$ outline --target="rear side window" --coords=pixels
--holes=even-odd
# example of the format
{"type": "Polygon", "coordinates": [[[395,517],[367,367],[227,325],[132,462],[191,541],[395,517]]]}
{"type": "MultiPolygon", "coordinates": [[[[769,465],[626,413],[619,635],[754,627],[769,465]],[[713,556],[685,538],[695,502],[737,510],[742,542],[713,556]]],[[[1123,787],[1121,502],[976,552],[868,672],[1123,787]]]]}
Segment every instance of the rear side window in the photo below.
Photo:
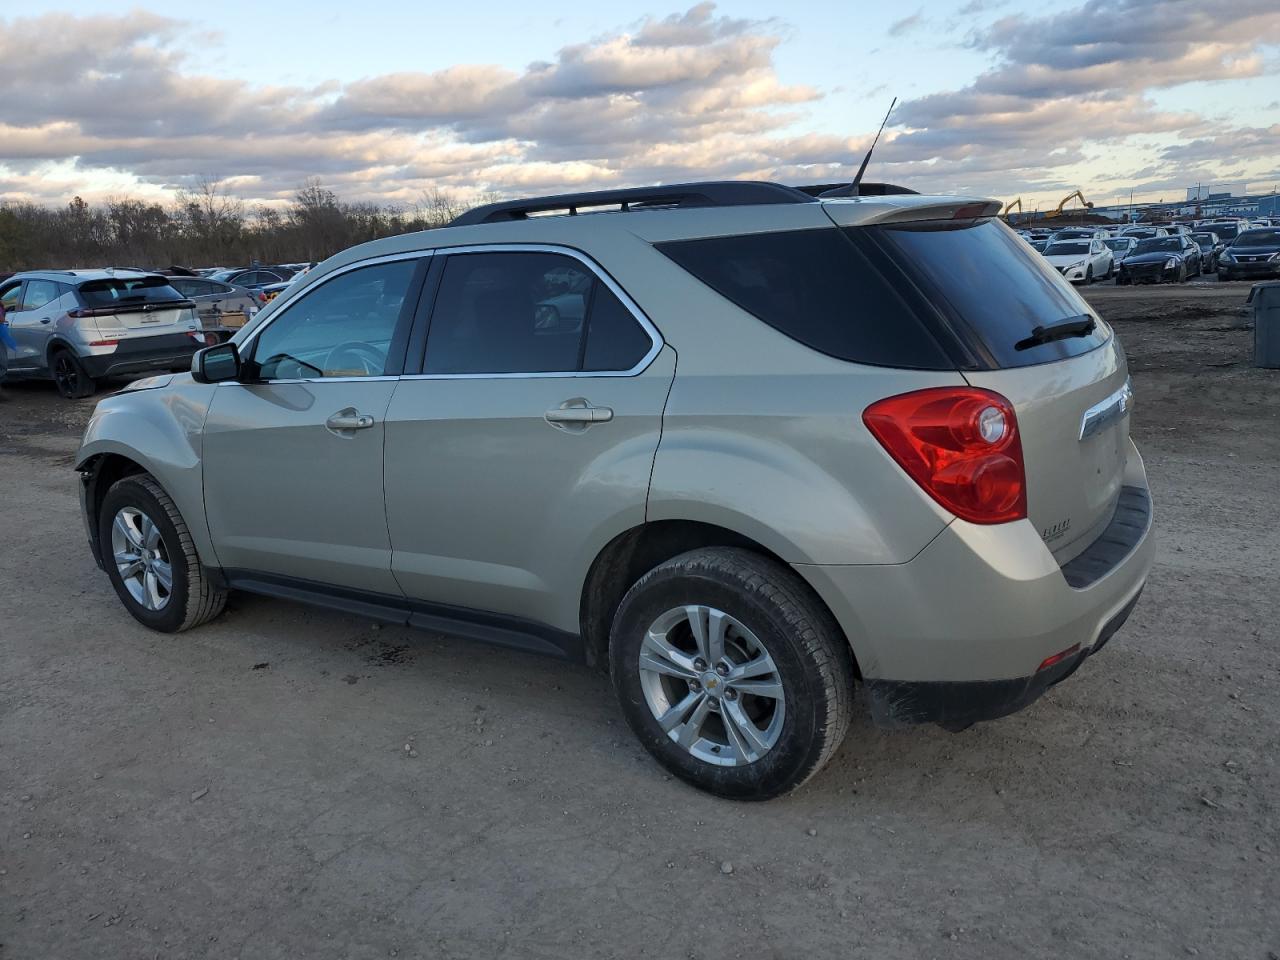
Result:
{"type": "Polygon", "coordinates": [[[146,303],[169,302],[184,299],[169,283],[168,277],[154,276],[123,278],[110,278],[88,281],[80,285],[79,292],[87,307],[109,307],[115,305],[133,305],[146,303]]]}
{"type": "Polygon", "coordinates": [[[583,263],[568,255],[539,252],[482,252],[448,256],[430,319],[424,372],[428,374],[466,374],[569,373],[581,371],[626,372],[635,367],[651,349],[652,341],[633,315],[603,281],[583,263]]]}
{"type": "Polygon", "coordinates": [[[26,290],[23,300],[22,310],[33,310],[42,308],[58,298],[62,292],[60,285],[55,282],[47,280],[28,280],[26,286],[26,290]]]}
{"type": "Polygon", "coordinates": [[[670,242],[656,245],[658,250],[727,299],[780,332],[816,350],[839,359],[883,366],[931,369],[954,369],[954,365],[898,291],[841,230],[834,227],[670,242]]]}
{"type": "MultiPolygon", "coordinates": [[[[1099,320],[1091,333],[1037,344],[1031,341],[1034,329],[1094,315],[1085,302],[1051,265],[1031,251],[1009,228],[995,219],[973,221],[927,221],[893,226],[848,228],[849,232],[884,249],[909,283],[920,289],[983,366],[998,368],[1026,366],[1075,356],[1090,351],[1108,340],[1111,331],[1099,320]]],[[[1169,240],[1176,250],[1179,241],[1169,240]]]]}

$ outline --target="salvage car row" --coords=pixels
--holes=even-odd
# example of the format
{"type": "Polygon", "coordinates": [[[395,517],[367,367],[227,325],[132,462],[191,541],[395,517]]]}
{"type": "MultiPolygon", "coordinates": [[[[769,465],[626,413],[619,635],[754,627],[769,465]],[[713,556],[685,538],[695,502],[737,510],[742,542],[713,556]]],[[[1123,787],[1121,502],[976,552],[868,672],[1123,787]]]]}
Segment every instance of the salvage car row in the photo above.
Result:
{"type": "Polygon", "coordinates": [[[1231,221],[1210,221],[1199,224],[1151,224],[1114,228],[1100,226],[1070,227],[1051,232],[1042,230],[1021,230],[1019,234],[1070,282],[1080,284],[1113,280],[1118,284],[1170,282],[1183,282],[1207,274],[1216,274],[1219,280],[1280,278],[1280,225],[1231,221]]]}

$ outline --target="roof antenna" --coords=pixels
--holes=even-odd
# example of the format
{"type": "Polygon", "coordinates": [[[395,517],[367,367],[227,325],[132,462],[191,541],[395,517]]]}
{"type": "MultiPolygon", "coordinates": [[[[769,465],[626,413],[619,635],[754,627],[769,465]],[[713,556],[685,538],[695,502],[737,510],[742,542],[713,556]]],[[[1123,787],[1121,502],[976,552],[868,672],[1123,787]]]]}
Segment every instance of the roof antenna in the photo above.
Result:
{"type": "Polygon", "coordinates": [[[859,197],[859,187],[879,138],[896,104],[896,96],[895,96],[870,147],[867,152],[852,182],[846,187],[840,187],[824,192],[820,196],[824,198],[831,197],[859,197]]]}

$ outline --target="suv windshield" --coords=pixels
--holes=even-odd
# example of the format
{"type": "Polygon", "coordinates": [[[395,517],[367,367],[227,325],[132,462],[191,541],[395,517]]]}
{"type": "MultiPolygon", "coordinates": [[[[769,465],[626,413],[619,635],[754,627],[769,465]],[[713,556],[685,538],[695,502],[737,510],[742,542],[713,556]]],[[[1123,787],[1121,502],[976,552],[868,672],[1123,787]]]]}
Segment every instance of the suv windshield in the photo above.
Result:
{"type": "Polygon", "coordinates": [[[1204,233],[1196,233],[1191,236],[1201,247],[1213,245],[1216,241],[1214,234],[1204,233]]]}
{"type": "Polygon", "coordinates": [[[1233,223],[1218,223],[1212,225],[1212,232],[1218,235],[1220,239],[1228,240],[1236,238],[1240,231],[1238,225],[1233,223]]]}
{"type": "Polygon", "coordinates": [[[180,301],[184,299],[169,283],[168,278],[160,276],[110,278],[88,281],[79,286],[79,293],[88,307],[107,307],[119,304],[135,304],[180,301]]]}
{"type": "Polygon", "coordinates": [[[1182,249],[1182,245],[1177,239],[1159,237],[1141,240],[1132,252],[1139,254],[1158,252],[1178,252],[1182,249]]]}
{"type": "Polygon", "coordinates": [[[1270,229],[1266,230],[1249,230],[1242,233],[1236,238],[1235,246],[1269,246],[1280,245],[1280,229],[1270,229]]]}
{"type": "Polygon", "coordinates": [[[1111,250],[1116,251],[1128,249],[1134,243],[1128,238],[1112,238],[1104,240],[1104,244],[1111,250]]]}
{"type": "Polygon", "coordinates": [[[1089,242],[1085,241],[1059,241],[1049,245],[1045,251],[1045,256],[1061,255],[1084,254],[1088,253],[1090,248],[1089,242]]]}

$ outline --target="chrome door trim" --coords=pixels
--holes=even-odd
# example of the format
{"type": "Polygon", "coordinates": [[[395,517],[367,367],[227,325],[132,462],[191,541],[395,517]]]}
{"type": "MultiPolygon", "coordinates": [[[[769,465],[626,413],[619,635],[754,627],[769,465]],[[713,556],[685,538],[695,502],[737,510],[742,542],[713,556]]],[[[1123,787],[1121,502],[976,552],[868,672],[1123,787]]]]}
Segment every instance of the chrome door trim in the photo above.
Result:
{"type": "Polygon", "coordinates": [[[557,244],[509,243],[470,244],[453,247],[434,247],[433,254],[441,256],[472,253],[539,252],[565,255],[580,262],[611,290],[650,338],[651,346],[644,356],[631,368],[621,371],[559,371],[506,373],[404,374],[401,379],[412,380],[516,379],[630,377],[642,373],[660,353],[665,343],[660,333],[634,300],[607,272],[600,264],[583,252],[572,247],[557,244]]]}
{"type": "Polygon", "coordinates": [[[1082,417],[1078,440],[1083,441],[1097,434],[1130,411],[1133,401],[1133,394],[1130,380],[1126,379],[1125,383],[1117,390],[1107,397],[1087,409],[1082,417]]]}

